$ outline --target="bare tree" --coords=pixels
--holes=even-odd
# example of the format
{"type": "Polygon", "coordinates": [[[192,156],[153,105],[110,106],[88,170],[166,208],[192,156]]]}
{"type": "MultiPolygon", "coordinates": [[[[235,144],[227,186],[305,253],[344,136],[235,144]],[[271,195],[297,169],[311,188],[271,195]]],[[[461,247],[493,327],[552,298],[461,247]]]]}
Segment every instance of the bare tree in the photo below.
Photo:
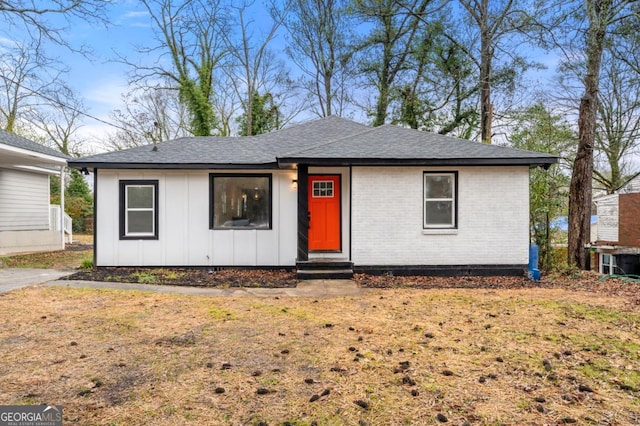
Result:
{"type": "Polygon", "coordinates": [[[386,122],[392,97],[392,89],[402,73],[406,70],[415,39],[418,34],[424,18],[428,13],[428,6],[435,0],[413,0],[405,2],[399,2],[395,0],[355,0],[352,5],[352,13],[358,18],[372,25],[370,32],[363,37],[356,47],[359,52],[359,70],[367,80],[366,85],[375,88],[377,93],[376,104],[372,113],[374,126],[382,125],[386,122]]]}
{"type": "Polygon", "coordinates": [[[584,30],[584,70],[582,74],[583,78],[584,92],[580,101],[578,121],[578,148],[574,163],[569,198],[568,263],[585,269],[587,263],[587,257],[584,247],[589,242],[590,232],[590,222],[594,157],[593,151],[595,142],[596,122],[599,99],[599,84],[602,60],[607,35],[611,36],[611,43],[616,39],[610,32],[611,27],[617,23],[633,15],[630,7],[636,0],[586,0],[584,11],[587,19],[586,26],[584,30]]]}
{"type": "Polygon", "coordinates": [[[346,10],[347,0],[291,0],[280,8],[274,10],[283,21],[288,33],[289,45],[285,48],[289,57],[303,73],[302,82],[303,87],[313,100],[311,104],[314,113],[321,117],[333,115],[342,115],[351,98],[351,87],[354,67],[353,66],[352,49],[348,42],[351,38],[346,10]]]}
{"type": "Polygon", "coordinates": [[[18,127],[28,125],[32,113],[42,105],[51,102],[47,99],[55,95],[63,84],[61,80],[61,76],[65,70],[59,63],[43,55],[40,40],[34,39],[23,44],[12,42],[4,45],[0,57],[0,114],[3,129],[14,133],[18,127]]]}
{"type": "Polygon", "coordinates": [[[229,69],[235,77],[230,79],[233,84],[243,109],[247,130],[247,136],[251,136],[253,127],[254,95],[271,93],[283,77],[283,64],[277,60],[274,53],[268,48],[281,24],[281,19],[275,19],[270,25],[259,41],[255,42],[255,33],[251,30],[255,25],[255,21],[247,17],[249,9],[255,2],[243,0],[239,5],[232,6],[236,13],[234,26],[240,33],[226,32],[225,39],[228,51],[233,59],[229,69]]]}
{"type": "Polygon", "coordinates": [[[190,136],[188,114],[185,107],[177,98],[178,93],[174,90],[154,87],[142,87],[131,91],[123,96],[124,109],[115,110],[111,114],[111,118],[119,128],[115,134],[109,136],[105,142],[108,147],[118,150],[138,146],[156,143],[181,137],[190,136]]]}
{"type": "Polygon", "coordinates": [[[45,136],[45,144],[49,145],[53,148],[67,155],[74,156],[78,156],[82,154],[82,145],[84,141],[77,136],[77,132],[82,125],[82,114],[86,109],[82,101],[78,99],[70,88],[63,86],[47,97],[49,105],[45,105],[33,111],[32,117],[30,123],[45,136]]]}
{"type": "Polygon", "coordinates": [[[104,24],[108,24],[108,19],[104,12],[112,0],[59,0],[43,2],[30,0],[2,0],[0,4],[0,14],[7,25],[4,30],[10,33],[21,26],[29,32],[34,40],[49,40],[53,42],[76,50],[65,37],[65,31],[75,20],[80,19],[88,22],[104,24]]]}
{"type": "Polygon", "coordinates": [[[219,0],[185,0],[180,2],[172,0],[141,0],[149,13],[155,35],[155,45],[151,47],[139,46],[137,50],[141,57],[155,56],[155,61],[148,63],[136,63],[124,58],[119,59],[132,67],[131,84],[155,86],[160,81],[170,81],[170,87],[178,91],[180,100],[188,110],[190,118],[190,130],[194,135],[203,136],[211,135],[217,125],[215,113],[211,103],[213,96],[215,72],[226,52],[221,32],[227,31],[226,25],[227,21],[219,0]]]}
{"type": "Polygon", "coordinates": [[[480,122],[481,142],[486,143],[491,143],[492,135],[493,107],[491,97],[492,87],[498,80],[494,67],[496,56],[501,52],[514,58],[513,64],[522,66],[526,63],[514,53],[515,35],[524,33],[530,29],[531,17],[536,15],[529,1],[519,2],[512,0],[491,1],[487,0],[459,0],[460,4],[466,12],[471,22],[477,31],[477,39],[479,44],[478,55],[459,44],[459,47],[465,48],[478,67],[480,102],[480,122]],[[505,39],[510,43],[509,47],[504,47],[505,39]]]}
{"type": "Polygon", "coordinates": [[[613,55],[611,50],[607,49],[604,53],[604,59],[601,73],[597,123],[594,148],[596,160],[602,159],[603,165],[599,165],[597,160],[594,166],[594,178],[608,193],[612,193],[624,183],[625,177],[636,170],[629,170],[630,165],[626,160],[640,145],[640,84],[638,73],[625,62],[617,59],[613,55]]]}

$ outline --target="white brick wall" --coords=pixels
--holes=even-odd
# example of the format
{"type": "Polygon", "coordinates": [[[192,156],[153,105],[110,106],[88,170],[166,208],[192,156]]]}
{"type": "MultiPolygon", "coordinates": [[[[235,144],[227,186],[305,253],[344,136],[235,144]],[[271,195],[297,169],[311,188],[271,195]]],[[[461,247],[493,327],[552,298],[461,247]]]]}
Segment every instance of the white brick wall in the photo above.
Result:
{"type": "Polygon", "coordinates": [[[352,238],[353,244],[352,259],[356,265],[501,265],[528,264],[529,222],[528,194],[529,182],[528,166],[516,167],[453,167],[445,168],[399,167],[395,168],[353,167],[352,178],[352,238]],[[453,233],[433,234],[423,229],[423,175],[424,171],[458,171],[458,229],[453,233]]]}

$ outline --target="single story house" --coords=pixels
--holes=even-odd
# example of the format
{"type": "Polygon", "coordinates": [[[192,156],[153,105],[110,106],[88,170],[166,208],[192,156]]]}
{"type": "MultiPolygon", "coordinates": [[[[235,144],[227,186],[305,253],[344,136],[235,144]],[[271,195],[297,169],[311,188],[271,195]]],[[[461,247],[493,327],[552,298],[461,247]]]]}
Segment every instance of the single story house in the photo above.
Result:
{"type": "Polygon", "coordinates": [[[323,275],[322,268],[346,271],[441,274],[522,274],[528,263],[529,231],[529,167],[547,167],[558,159],[551,155],[474,142],[390,125],[371,127],[338,117],[328,117],[253,137],[188,137],[146,146],[70,160],[69,166],[94,172],[95,210],[95,266],[297,267],[301,276],[323,275]]]}
{"type": "Polygon", "coordinates": [[[595,247],[597,267],[600,273],[607,274],[640,275],[640,172],[630,179],[612,194],[602,196],[595,199],[598,219],[597,236],[591,247],[595,247]]]}
{"type": "MultiPolygon", "coordinates": [[[[68,157],[41,144],[0,129],[0,255],[39,251],[62,250],[65,243],[63,222],[65,217],[59,213],[65,208],[50,205],[50,195],[49,176],[58,174],[63,177],[68,157]]],[[[63,206],[64,199],[60,201],[63,206]]]]}

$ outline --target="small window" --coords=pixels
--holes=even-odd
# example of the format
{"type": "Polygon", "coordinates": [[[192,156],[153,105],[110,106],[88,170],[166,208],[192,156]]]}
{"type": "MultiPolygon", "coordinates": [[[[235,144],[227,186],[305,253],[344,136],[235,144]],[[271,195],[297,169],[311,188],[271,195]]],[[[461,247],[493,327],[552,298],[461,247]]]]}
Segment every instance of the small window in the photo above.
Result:
{"type": "Polygon", "coordinates": [[[437,228],[435,229],[457,228],[457,213],[456,197],[457,185],[457,173],[453,172],[443,173],[436,173],[424,172],[424,216],[423,225],[425,229],[437,228]]]}
{"type": "Polygon", "coordinates": [[[210,179],[210,229],[271,229],[272,225],[271,218],[271,175],[239,175],[223,174],[215,175],[211,174],[210,179]]]}
{"type": "Polygon", "coordinates": [[[120,181],[120,239],[158,239],[158,200],[157,196],[158,188],[158,180],[143,180],[138,181],[120,181]]]}
{"type": "Polygon", "coordinates": [[[313,192],[312,197],[317,198],[332,198],[334,195],[334,186],[333,188],[334,182],[332,181],[313,181],[313,192]]]}
{"type": "Polygon", "coordinates": [[[601,254],[601,260],[600,265],[601,273],[604,274],[613,275],[615,272],[616,264],[615,260],[615,256],[608,254],[601,254]]]}

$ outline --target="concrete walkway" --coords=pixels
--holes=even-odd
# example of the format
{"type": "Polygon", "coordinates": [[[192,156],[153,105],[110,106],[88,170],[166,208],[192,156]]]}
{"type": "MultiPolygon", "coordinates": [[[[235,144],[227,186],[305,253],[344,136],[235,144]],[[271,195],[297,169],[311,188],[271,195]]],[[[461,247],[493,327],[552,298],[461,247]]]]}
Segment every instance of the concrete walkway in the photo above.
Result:
{"type": "Polygon", "coordinates": [[[190,295],[275,297],[280,296],[320,298],[361,295],[365,290],[361,288],[352,280],[315,280],[301,281],[296,288],[213,288],[157,285],[108,282],[84,281],[74,281],[60,280],[60,278],[71,274],[74,271],[62,271],[47,269],[0,268],[0,294],[24,287],[36,285],[83,288],[131,290],[190,295]]]}
{"type": "Polygon", "coordinates": [[[53,280],[57,280],[62,277],[72,274],[74,271],[61,271],[49,269],[7,268],[0,268],[0,294],[16,289],[32,285],[36,285],[53,280]]]}
{"type": "Polygon", "coordinates": [[[272,297],[280,296],[299,297],[324,298],[347,296],[353,296],[362,294],[367,290],[360,288],[353,280],[315,280],[301,281],[296,288],[212,288],[177,286],[106,282],[53,280],[43,284],[47,286],[60,286],[78,288],[113,289],[124,290],[134,290],[175,294],[217,296],[239,296],[272,297]]]}

